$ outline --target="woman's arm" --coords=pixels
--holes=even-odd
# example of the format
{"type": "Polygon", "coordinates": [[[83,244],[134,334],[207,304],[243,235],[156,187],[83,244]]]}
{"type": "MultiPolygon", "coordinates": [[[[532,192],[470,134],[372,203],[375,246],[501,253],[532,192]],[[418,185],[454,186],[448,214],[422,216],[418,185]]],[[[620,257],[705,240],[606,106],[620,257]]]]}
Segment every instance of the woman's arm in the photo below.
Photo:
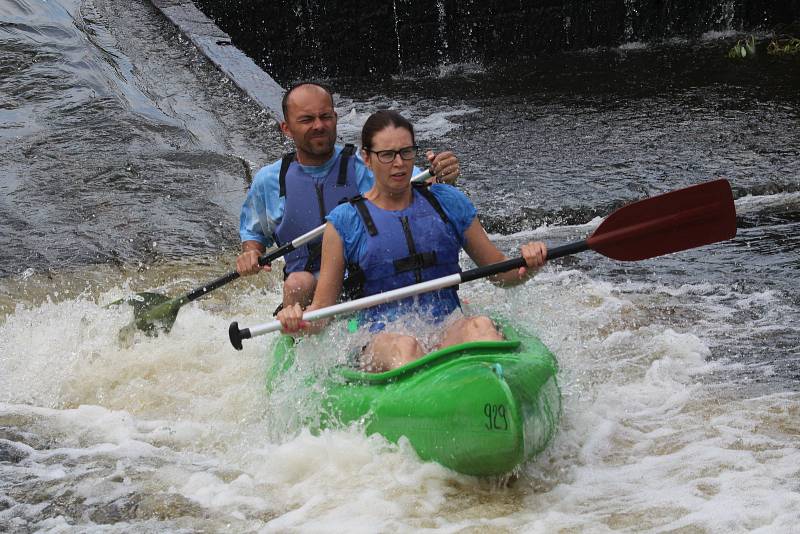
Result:
{"type": "MultiPolygon", "coordinates": [[[[345,266],[343,242],[332,224],[327,222],[325,231],[323,235],[320,272],[312,302],[305,311],[311,311],[333,305],[337,300],[342,288],[345,266]]],[[[284,332],[292,333],[300,331],[311,334],[319,332],[330,320],[325,319],[310,323],[303,320],[303,308],[298,304],[282,309],[276,317],[282,324],[284,332]]]]}
{"type": "MultiPolygon", "coordinates": [[[[473,261],[479,266],[497,263],[508,259],[489,239],[484,229],[476,217],[464,233],[465,242],[464,249],[473,261]]],[[[547,253],[546,246],[541,242],[529,242],[521,247],[522,256],[525,257],[528,268],[524,267],[495,275],[489,278],[493,283],[504,286],[515,285],[523,282],[546,261],[547,253]]]]}
{"type": "Polygon", "coordinates": [[[313,300],[308,310],[323,308],[335,304],[342,290],[345,267],[344,244],[332,223],[328,222],[323,235],[320,272],[313,300]]]}

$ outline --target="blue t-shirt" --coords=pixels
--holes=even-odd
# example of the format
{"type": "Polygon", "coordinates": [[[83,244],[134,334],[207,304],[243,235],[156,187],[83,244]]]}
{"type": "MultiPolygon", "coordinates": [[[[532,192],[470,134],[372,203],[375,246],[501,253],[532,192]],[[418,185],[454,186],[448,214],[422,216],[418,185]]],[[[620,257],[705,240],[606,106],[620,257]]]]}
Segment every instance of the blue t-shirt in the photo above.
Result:
{"type": "MultiPolygon", "coordinates": [[[[267,247],[274,245],[273,232],[280,223],[284,214],[285,204],[285,198],[280,196],[279,176],[282,159],[260,169],[254,178],[240,212],[240,241],[256,241],[267,247]]],[[[374,176],[357,151],[355,155],[355,174],[356,186],[362,194],[371,189],[374,183],[374,176]]],[[[321,181],[327,176],[343,148],[341,145],[335,145],[333,157],[321,166],[309,166],[301,165],[301,169],[316,180],[321,181]]],[[[421,172],[415,166],[414,174],[421,172]]]]}
{"type": "MultiPolygon", "coordinates": [[[[334,227],[343,241],[345,258],[347,263],[357,263],[362,258],[366,251],[369,235],[357,210],[351,203],[338,205],[326,218],[334,227]]],[[[439,202],[446,215],[456,230],[462,247],[464,243],[464,234],[477,215],[476,209],[469,199],[458,189],[452,186],[444,184],[435,184],[430,187],[430,191],[439,202]]],[[[428,202],[422,198],[418,197],[419,201],[428,202]]]]}

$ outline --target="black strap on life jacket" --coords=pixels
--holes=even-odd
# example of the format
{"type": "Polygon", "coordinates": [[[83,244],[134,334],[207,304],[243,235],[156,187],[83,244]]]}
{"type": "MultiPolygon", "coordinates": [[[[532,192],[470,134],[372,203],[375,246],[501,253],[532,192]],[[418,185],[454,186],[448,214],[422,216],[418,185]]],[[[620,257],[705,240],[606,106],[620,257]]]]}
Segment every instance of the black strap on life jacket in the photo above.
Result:
{"type": "MultiPolygon", "coordinates": [[[[347,271],[347,275],[343,283],[343,292],[342,296],[343,300],[357,299],[364,296],[364,286],[366,278],[363,270],[357,262],[348,262],[346,266],[347,271]]],[[[377,236],[377,229],[372,218],[369,213],[368,209],[364,203],[365,198],[361,195],[357,195],[347,201],[356,208],[370,236],[377,236]]]]}
{"type": "Polygon", "coordinates": [[[325,217],[327,215],[326,210],[324,199],[324,185],[318,182],[315,186],[316,193],[318,205],[319,215],[320,224],[324,223],[325,217]]]}
{"type": "Polygon", "coordinates": [[[312,272],[317,269],[314,269],[314,264],[321,256],[322,240],[321,242],[321,238],[319,241],[312,243],[307,244],[308,254],[307,261],[304,267],[304,271],[312,272]]]}
{"type": "Polygon", "coordinates": [[[437,198],[430,192],[429,188],[431,184],[424,182],[420,183],[413,183],[412,185],[416,191],[420,193],[431,205],[446,225],[450,225],[455,232],[455,228],[450,221],[437,198]]]}
{"type": "Polygon", "coordinates": [[[367,207],[364,203],[365,199],[361,194],[349,199],[349,203],[354,206],[357,210],[370,236],[375,236],[378,232],[376,227],[367,207]]]}
{"type": "Polygon", "coordinates": [[[352,144],[346,144],[343,149],[341,153],[339,172],[337,183],[338,186],[343,186],[346,184],[347,174],[347,170],[350,158],[354,155],[355,151],[355,146],[352,144]]]}
{"type": "Polygon", "coordinates": [[[286,197],[286,182],[285,184],[286,177],[290,164],[295,160],[296,156],[296,152],[292,152],[287,154],[282,157],[281,167],[279,173],[279,197],[286,197]]]}

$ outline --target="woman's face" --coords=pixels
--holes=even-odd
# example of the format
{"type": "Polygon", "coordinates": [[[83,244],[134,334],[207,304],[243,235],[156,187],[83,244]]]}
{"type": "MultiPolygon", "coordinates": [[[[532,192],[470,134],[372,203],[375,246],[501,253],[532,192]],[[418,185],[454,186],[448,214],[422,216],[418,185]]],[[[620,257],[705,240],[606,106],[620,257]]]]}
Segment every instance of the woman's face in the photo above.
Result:
{"type": "Polygon", "coordinates": [[[398,152],[413,146],[412,134],[406,129],[390,125],[375,134],[372,139],[372,148],[364,153],[364,160],[373,173],[378,187],[389,193],[398,193],[409,189],[409,185],[414,163],[414,158],[403,160],[398,152]],[[380,160],[378,153],[384,151],[397,151],[393,160],[387,163],[380,160]]]}

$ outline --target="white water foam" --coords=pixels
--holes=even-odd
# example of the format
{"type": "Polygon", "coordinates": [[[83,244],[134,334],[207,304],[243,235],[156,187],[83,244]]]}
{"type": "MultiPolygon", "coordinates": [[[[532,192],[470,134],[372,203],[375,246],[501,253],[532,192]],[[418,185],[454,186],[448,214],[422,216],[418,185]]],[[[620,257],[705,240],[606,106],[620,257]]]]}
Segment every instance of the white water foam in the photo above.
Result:
{"type": "MultiPolygon", "coordinates": [[[[152,528],[171,530],[410,532],[425,528],[449,533],[472,529],[537,532],[571,529],[594,531],[696,529],[713,532],[787,529],[797,521],[800,502],[795,483],[800,456],[794,443],[800,406],[798,394],[783,393],[749,398],[732,385],[709,379],[729,364],[711,359],[703,329],[678,327],[651,313],[664,296],[708,298],[722,291],[712,284],[640,289],[595,279],[582,272],[547,267],[525,286],[503,290],[481,280],[460,289],[473,308],[500,314],[540,333],[559,358],[564,411],[560,433],[546,453],[526,466],[509,488],[453,473],[436,464],[420,462],[406,442],[393,446],[378,436],[365,437],[358,427],[312,434],[298,425],[272,433],[269,428],[285,424],[277,415],[301,409],[291,397],[269,398],[262,385],[272,335],[248,341],[243,352],[232,351],[225,339],[230,309],[207,302],[183,307],[171,334],[157,338],[137,337],[130,347],[120,346],[115,332],[130,319],[130,309],[106,310],[83,298],[19,306],[2,325],[0,428],[15,428],[9,447],[20,460],[0,468],[1,477],[18,485],[38,481],[48,503],[63,499],[86,510],[85,531],[107,532],[102,515],[118,509],[117,527],[140,528],[159,517],[152,528]]],[[[74,515],[55,514],[13,492],[11,504],[0,512],[0,525],[24,524],[47,530],[74,528],[74,515]]],[[[260,323],[279,295],[269,292],[253,294],[234,308],[241,325],[260,323]]],[[[301,357],[337,360],[336,345],[317,337],[301,357]]],[[[769,302],[770,294],[748,296],[752,301],[769,302]]]]}
{"type": "Polygon", "coordinates": [[[444,78],[464,76],[474,76],[484,74],[486,73],[486,68],[483,63],[476,61],[465,61],[467,62],[445,63],[439,65],[437,78],[444,78]]]}
{"type": "Polygon", "coordinates": [[[586,223],[580,224],[551,226],[547,224],[540,225],[536,228],[528,230],[524,230],[509,234],[500,234],[494,233],[488,235],[493,242],[504,241],[517,241],[521,242],[527,240],[548,238],[555,239],[577,234],[582,235],[590,235],[603,221],[603,217],[595,217],[586,223]]]}
{"type": "Polygon", "coordinates": [[[748,195],[739,198],[735,200],[736,211],[738,215],[745,215],[760,211],[769,210],[776,208],[796,208],[800,207],[800,192],[791,192],[789,193],[780,193],[765,195],[748,195]]]}
{"type": "Polygon", "coordinates": [[[636,50],[643,50],[647,48],[648,44],[644,42],[636,41],[628,42],[622,44],[617,48],[621,51],[636,50]]]}
{"type": "MultiPolygon", "coordinates": [[[[409,102],[398,100],[388,100],[383,97],[379,97],[362,102],[344,98],[335,94],[336,110],[339,115],[338,128],[339,137],[344,141],[354,143],[360,147],[360,137],[363,124],[371,114],[380,109],[390,109],[398,111],[414,125],[415,132],[418,143],[422,146],[425,142],[431,143],[446,140],[449,133],[460,128],[459,124],[450,120],[481,111],[473,106],[454,106],[450,104],[431,102],[409,102]]],[[[445,147],[435,147],[435,151],[442,151],[445,147]]]]}
{"type": "Polygon", "coordinates": [[[722,30],[718,31],[710,31],[703,33],[700,37],[700,41],[709,41],[724,40],[741,34],[734,30],[722,30]]]}

